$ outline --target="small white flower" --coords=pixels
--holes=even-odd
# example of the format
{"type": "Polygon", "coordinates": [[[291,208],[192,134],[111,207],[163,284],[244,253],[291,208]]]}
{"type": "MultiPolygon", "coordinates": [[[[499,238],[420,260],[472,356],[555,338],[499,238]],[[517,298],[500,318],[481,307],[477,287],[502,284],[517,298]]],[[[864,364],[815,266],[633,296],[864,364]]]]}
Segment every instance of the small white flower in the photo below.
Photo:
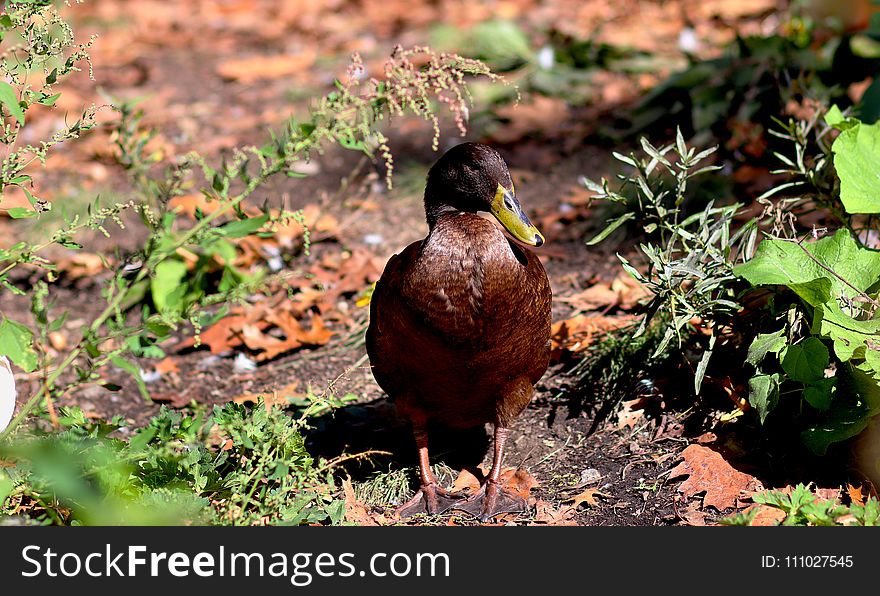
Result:
{"type": "Polygon", "coordinates": [[[10,363],[6,356],[0,356],[0,431],[4,430],[8,425],[12,418],[16,403],[16,391],[14,378],[10,363]]]}
{"type": "Polygon", "coordinates": [[[540,49],[537,55],[537,61],[540,68],[544,70],[551,70],[555,64],[555,55],[553,47],[549,45],[546,45],[540,49]]]}
{"type": "Polygon", "coordinates": [[[680,31],[679,38],[679,46],[682,52],[693,53],[700,49],[700,43],[694,29],[689,27],[685,27],[680,31]]]}

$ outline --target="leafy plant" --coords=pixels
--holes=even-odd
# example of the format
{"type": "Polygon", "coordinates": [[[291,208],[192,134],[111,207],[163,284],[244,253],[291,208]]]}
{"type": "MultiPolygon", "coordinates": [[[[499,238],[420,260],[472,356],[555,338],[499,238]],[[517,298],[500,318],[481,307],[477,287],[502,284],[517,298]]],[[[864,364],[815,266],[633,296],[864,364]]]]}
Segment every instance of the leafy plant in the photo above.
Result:
{"type": "MultiPolygon", "coordinates": [[[[308,407],[299,418],[288,416],[276,407],[265,407],[261,399],[252,409],[234,403],[189,415],[164,408],[126,442],[120,435],[128,430],[120,417],[107,422],[88,420],[78,408],[63,408],[60,421],[64,428],[62,432],[35,433],[12,443],[0,444],[0,458],[6,462],[0,473],[0,514],[25,516],[38,523],[100,525],[147,524],[296,525],[308,523],[339,523],[344,513],[344,502],[338,498],[330,471],[333,462],[316,462],[306,451],[302,433],[313,410],[308,407]]],[[[313,395],[312,405],[325,402],[313,395]]]]}
{"type": "Polygon", "coordinates": [[[746,258],[753,249],[757,233],[756,222],[752,221],[737,230],[732,230],[733,219],[742,205],[716,206],[712,200],[700,211],[689,215],[685,210],[689,183],[695,176],[720,169],[715,165],[700,165],[716,151],[712,148],[698,152],[686,144],[680,131],[675,142],[657,149],[644,137],[641,141],[644,156],[614,154],[616,159],[630,167],[634,173],[617,175],[622,184],[614,191],[606,178],[599,183],[583,178],[584,185],[595,194],[595,199],[610,201],[627,206],[623,214],[611,220],[603,230],[586,243],[592,245],[602,241],[628,222],[638,223],[646,239],[638,246],[647,263],[644,273],[622,256],[618,255],[624,269],[654,294],[645,309],[646,313],[635,332],[635,338],[643,333],[655,315],[663,313],[666,322],[663,337],[654,351],[654,357],[664,352],[675,338],[680,345],[695,323],[705,323],[710,330],[709,340],[696,369],[694,388],[698,394],[710,358],[724,323],[738,309],[732,269],[735,260],[746,258]]]}
{"type": "MultiPolygon", "coordinates": [[[[785,515],[779,525],[792,526],[827,526],[844,525],[875,526],[880,525],[880,501],[873,497],[869,497],[864,504],[854,503],[843,505],[834,500],[818,498],[806,485],[798,484],[789,494],[776,490],[759,493],[753,496],[753,502],[781,510],[785,515]]],[[[750,525],[759,511],[756,507],[748,513],[738,513],[720,520],[724,525],[750,525]]]]}
{"type": "Polygon", "coordinates": [[[880,410],[880,357],[877,340],[880,335],[877,293],[880,288],[880,253],[859,244],[856,218],[875,209],[875,196],[880,187],[853,169],[854,164],[865,164],[870,159],[874,141],[880,140],[880,128],[844,117],[834,108],[825,119],[843,131],[831,147],[834,166],[840,177],[839,194],[836,211],[844,226],[833,235],[822,238],[770,237],[761,242],[753,259],[736,267],[734,273],[756,287],[767,286],[793,293],[798,299],[790,302],[782,295],[774,308],[784,323],[779,331],[759,334],[749,348],[747,362],[755,367],[755,374],[749,382],[749,402],[757,409],[761,423],[779,405],[781,395],[797,390],[812,413],[802,436],[805,444],[816,453],[824,454],[830,444],[857,435],[880,410]]]}

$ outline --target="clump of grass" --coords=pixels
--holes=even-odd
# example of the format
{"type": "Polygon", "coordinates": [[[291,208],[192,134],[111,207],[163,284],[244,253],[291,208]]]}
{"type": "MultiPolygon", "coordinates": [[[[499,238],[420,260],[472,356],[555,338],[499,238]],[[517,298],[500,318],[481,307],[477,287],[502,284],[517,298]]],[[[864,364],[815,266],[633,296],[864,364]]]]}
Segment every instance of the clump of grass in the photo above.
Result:
{"type": "MultiPolygon", "coordinates": [[[[402,504],[413,495],[412,487],[418,483],[418,467],[408,467],[382,472],[376,472],[368,479],[354,484],[355,493],[358,499],[368,505],[385,506],[396,506],[402,504]]],[[[440,484],[445,486],[456,478],[457,472],[446,464],[439,463],[433,465],[432,468],[440,484]]]]}

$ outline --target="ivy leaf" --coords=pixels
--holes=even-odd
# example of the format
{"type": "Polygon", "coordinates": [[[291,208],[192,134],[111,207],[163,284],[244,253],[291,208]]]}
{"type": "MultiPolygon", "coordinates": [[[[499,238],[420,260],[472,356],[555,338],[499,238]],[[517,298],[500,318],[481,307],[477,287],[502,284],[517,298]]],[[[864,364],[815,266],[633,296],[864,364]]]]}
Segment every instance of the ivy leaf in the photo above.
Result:
{"type": "Polygon", "coordinates": [[[829,351],[822,341],[814,337],[810,337],[799,343],[788,346],[780,355],[781,366],[792,380],[805,383],[811,383],[822,378],[829,361],[829,351]]]}
{"type": "Polygon", "coordinates": [[[864,357],[868,340],[877,338],[880,333],[880,320],[874,320],[862,321],[854,319],[843,312],[834,300],[829,303],[817,306],[814,311],[814,318],[811,331],[814,335],[822,335],[832,339],[834,353],[841,361],[846,362],[855,357],[860,359],[864,357]]]}

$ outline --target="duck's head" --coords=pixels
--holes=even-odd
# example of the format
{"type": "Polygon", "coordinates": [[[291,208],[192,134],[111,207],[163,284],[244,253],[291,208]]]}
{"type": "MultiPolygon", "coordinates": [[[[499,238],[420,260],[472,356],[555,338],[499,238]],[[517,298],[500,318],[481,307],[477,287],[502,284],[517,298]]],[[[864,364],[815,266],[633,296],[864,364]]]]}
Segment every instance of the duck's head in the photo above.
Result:
{"type": "Polygon", "coordinates": [[[518,241],[531,246],[541,246],[545,239],[525,214],[516,196],[508,167],[499,153],[486,145],[478,143],[462,143],[449,150],[433,165],[428,174],[425,195],[425,208],[429,227],[433,228],[439,217],[447,213],[484,211],[491,213],[504,228],[518,241]]]}

